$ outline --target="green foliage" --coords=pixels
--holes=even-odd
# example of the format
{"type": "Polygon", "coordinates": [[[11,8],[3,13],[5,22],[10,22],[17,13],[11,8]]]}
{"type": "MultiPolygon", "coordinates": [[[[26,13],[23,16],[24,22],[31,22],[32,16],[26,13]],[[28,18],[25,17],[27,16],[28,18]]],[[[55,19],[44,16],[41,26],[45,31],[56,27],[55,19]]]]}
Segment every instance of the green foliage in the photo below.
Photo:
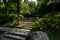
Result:
{"type": "Polygon", "coordinates": [[[0,8],[4,8],[4,4],[2,3],[0,3],[0,8]]]}
{"type": "Polygon", "coordinates": [[[34,1],[31,1],[27,4],[29,4],[30,14],[34,14],[36,10],[35,9],[37,5],[36,4],[34,1]]]}
{"type": "MultiPolygon", "coordinates": [[[[51,0],[37,0],[37,2],[36,13],[37,15],[36,16],[42,17],[47,14],[48,11],[48,13],[53,11],[51,11],[52,9],[52,5],[50,9],[50,6],[48,5],[49,1],[53,1],[51,0]]],[[[51,4],[50,3],[50,5],[51,5],[51,4]]]]}
{"type": "Polygon", "coordinates": [[[0,25],[8,22],[14,20],[12,19],[17,18],[17,14],[2,14],[4,13],[0,14],[0,25]]]}
{"type": "Polygon", "coordinates": [[[7,22],[7,21],[6,18],[7,20],[7,15],[4,15],[0,14],[0,24],[7,22]]]}
{"type": "Polygon", "coordinates": [[[25,6],[26,4],[25,8],[23,4],[23,8],[24,7],[22,11],[20,12],[25,12],[23,13],[24,17],[34,17],[36,13],[35,14],[36,10],[37,9],[35,9],[37,5],[36,4],[34,1],[30,1],[28,2],[24,2],[25,6]]]}
{"type": "Polygon", "coordinates": [[[23,14],[29,13],[29,5],[27,3],[21,2],[20,9],[21,7],[20,13],[23,14]]]}
{"type": "Polygon", "coordinates": [[[16,8],[16,3],[12,2],[9,1],[8,6],[8,12],[11,13],[17,13],[16,8]]]}
{"type": "Polygon", "coordinates": [[[20,19],[24,19],[24,16],[23,15],[19,15],[20,19]]]}
{"type": "Polygon", "coordinates": [[[58,30],[60,30],[60,13],[56,13],[55,15],[47,15],[42,18],[39,19],[34,23],[32,28],[31,31],[43,31],[47,33],[50,39],[51,40],[53,40],[54,33],[58,30]]]}
{"type": "Polygon", "coordinates": [[[38,2],[37,7],[41,9],[43,7],[51,0],[38,0],[38,2]]]}

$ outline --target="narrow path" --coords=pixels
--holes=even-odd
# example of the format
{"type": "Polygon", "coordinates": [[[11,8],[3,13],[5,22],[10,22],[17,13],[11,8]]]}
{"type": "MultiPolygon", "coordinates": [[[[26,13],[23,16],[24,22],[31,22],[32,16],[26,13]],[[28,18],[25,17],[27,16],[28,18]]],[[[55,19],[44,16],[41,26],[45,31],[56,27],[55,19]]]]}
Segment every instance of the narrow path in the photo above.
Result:
{"type": "Polygon", "coordinates": [[[13,28],[4,27],[0,27],[0,30],[5,32],[0,35],[0,40],[25,40],[28,35],[28,33],[29,33],[33,23],[34,22],[28,21],[25,23],[27,24],[22,27],[19,26],[21,25],[17,25],[16,27],[18,26],[18,28],[13,28]]]}

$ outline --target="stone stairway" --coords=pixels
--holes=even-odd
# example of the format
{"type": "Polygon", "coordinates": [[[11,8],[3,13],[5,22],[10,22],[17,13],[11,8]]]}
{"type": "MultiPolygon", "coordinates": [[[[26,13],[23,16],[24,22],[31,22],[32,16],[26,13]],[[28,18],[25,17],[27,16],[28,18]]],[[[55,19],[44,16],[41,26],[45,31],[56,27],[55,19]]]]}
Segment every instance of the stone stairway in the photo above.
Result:
{"type": "Polygon", "coordinates": [[[2,25],[3,27],[0,27],[0,30],[5,32],[1,33],[3,34],[0,34],[0,40],[26,40],[27,37],[29,33],[31,28],[34,21],[34,19],[32,22],[32,19],[27,20],[29,19],[23,19],[25,20],[21,20],[19,21],[20,25],[15,26],[12,28],[8,28],[7,25],[12,24],[14,24],[15,21],[11,22],[13,23],[10,22],[6,24],[2,25]],[[21,25],[24,24],[23,26],[21,25]],[[5,26],[6,27],[4,27],[4,26],[5,26]]]}
{"type": "Polygon", "coordinates": [[[19,28],[10,28],[4,27],[0,27],[0,30],[6,31],[2,34],[1,39],[2,40],[26,40],[27,37],[30,31],[31,25],[32,27],[32,22],[27,22],[27,25],[23,26],[25,27],[19,28]]]}
{"type": "Polygon", "coordinates": [[[29,22],[25,24],[28,24],[23,27],[22,28],[22,29],[26,29],[30,30],[31,26],[32,28],[32,23],[34,22],[29,22]]]}
{"type": "Polygon", "coordinates": [[[14,30],[10,29],[9,30],[2,34],[1,40],[25,40],[28,35],[28,34],[30,30],[22,29],[12,29],[14,30]]]}

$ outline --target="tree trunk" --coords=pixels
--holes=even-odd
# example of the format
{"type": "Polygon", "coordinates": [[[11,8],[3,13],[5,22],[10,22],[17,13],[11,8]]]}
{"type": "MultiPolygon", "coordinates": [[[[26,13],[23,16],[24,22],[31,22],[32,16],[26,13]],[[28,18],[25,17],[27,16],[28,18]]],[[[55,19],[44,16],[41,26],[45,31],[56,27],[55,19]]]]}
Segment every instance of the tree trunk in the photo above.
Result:
{"type": "Polygon", "coordinates": [[[19,16],[20,10],[19,6],[20,4],[20,0],[17,0],[17,7],[18,19],[18,25],[19,23],[19,16]]]}

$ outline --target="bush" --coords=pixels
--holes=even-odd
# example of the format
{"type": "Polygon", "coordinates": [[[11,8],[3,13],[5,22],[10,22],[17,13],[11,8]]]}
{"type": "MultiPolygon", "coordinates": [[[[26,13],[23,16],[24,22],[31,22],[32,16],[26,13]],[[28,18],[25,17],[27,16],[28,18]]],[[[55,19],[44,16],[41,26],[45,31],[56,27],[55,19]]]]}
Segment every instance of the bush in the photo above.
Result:
{"type": "Polygon", "coordinates": [[[58,30],[60,30],[60,13],[56,13],[58,14],[53,15],[55,16],[51,15],[47,15],[43,17],[45,18],[41,18],[36,21],[33,25],[31,31],[42,31],[46,32],[49,37],[50,40],[53,40],[54,33],[58,30]]]}
{"type": "Polygon", "coordinates": [[[7,15],[4,14],[0,14],[0,24],[2,24],[6,22],[7,21],[6,18],[7,20],[7,15]]]}
{"type": "Polygon", "coordinates": [[[6,15],[8,14],[2,14],[4,13],[0,14],[0,25],[6,23],[10,21],[12,21],[15,16],[10,14],[6,15]]]}
{"type": "Polygon", "coordinates": [[[24,19],[24,16],[23,15],[19,15],[19,18],[24,19]]]}

